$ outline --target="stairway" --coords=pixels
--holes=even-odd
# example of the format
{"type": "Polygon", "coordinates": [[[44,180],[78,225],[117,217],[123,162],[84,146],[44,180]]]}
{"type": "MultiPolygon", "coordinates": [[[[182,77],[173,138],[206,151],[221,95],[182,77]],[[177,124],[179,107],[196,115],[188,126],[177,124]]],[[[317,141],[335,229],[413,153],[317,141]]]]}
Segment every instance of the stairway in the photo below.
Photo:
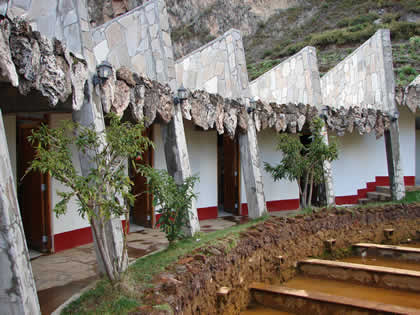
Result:
{"type": "Polygon", "coordinates": [[[376,186],[376,190],[371,192],[367,192],[367,198],[362,198],[358,200],[358,203],[364,205],[362,204],[366,204],[374,202],[381,202],[390,201],[392,200],[391,195],[390,187],[388,186],[376,186]]]}
{"type": "Polygon", "coordinates": [[[345,258],[339,261],[316,259],[308,259],[298,262],[298,274],[292,279],[280,285],[273,285],[265,283],[254,283],[249,286],[253,305],[258,305],[262,311],[266,308],[287,312],[286,314],[304,314],[309,313],[313,315],[336,314],[414,314],[420,315],[420,303],[419,299],[420,287],[420,248],[361,243],[354,245],[355,256],[345,258]]]}

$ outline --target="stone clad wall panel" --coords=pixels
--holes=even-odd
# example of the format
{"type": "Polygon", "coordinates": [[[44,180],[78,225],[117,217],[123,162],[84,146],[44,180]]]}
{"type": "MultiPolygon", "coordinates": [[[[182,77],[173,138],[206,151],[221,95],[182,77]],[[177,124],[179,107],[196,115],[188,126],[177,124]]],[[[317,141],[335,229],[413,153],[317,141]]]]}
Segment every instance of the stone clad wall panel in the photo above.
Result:
{"type": "Polygon", "coordinates": [[[265,102],[275,102],[279,104],[286,103],[301,103],[315,105],[320,105],[322,97],[316,53],[315,47],[306,47],[293,56],[287,59],[272,69],[250,83],[251,95],[260,99],[265,102]]]}
{"type": "Polygon", "coordinates": [[[202,89],[210,93],[219,94],[224,97],[231,98],[249,97],[249,85],[244,50],[241,36],[239,31],[235,30],[230,30],[220,37],[177,61],[175,66],[178,83],[189,89],[193,90],[202,89]]]}
{"type": "Polygon", "coordinates": [[[85,0],[10,0],[8,6],[8,16],[12,18],[21,16],[25,16],[29,20],[34,31],[38,31],[43,35],[49,38],[56,38],[65,43],[68,49],[75,54],[79,55],[83,55],[82,40],[82,29],[89,28],[86,6],[81,6],[85,0]]]}
{"type": "Polygon", "coordinates": [[[165,5],[163,0],[156,0],[148,2],[144,5],[137,8],[92,30],[93,46],[93,52],[97,63],[107,60],[116,68],[123,66],[127,67],[131,70],[144,75],[151,79],[159,81],[161,83],[169,83],[172,88],[175,88],[175,72],[173,52],[168,17],[165,5]]]}
{"type": "Polygon", "coordinates": [[[370,107],[387,111],[394,108],[394,101],[395,86],[392,68],[392,56],[388,56],[386,46],[390,45],[389,30],[378,30],[372,37],[345,59],[321,78],[321,84],[323,96],[323,103],[328,106],[339,107],[343,106],[347,108],[351,106],[370,107]]]}

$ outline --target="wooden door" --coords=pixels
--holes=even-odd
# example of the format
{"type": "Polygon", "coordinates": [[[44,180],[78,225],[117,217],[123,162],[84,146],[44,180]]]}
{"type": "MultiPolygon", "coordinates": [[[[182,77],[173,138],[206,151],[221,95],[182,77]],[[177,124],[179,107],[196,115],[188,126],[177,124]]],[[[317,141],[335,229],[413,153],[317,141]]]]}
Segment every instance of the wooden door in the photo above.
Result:
{"type": "MultiPolygon", "coordinates": [[[[146,178],[138,174],[134,174],[133,182],[134,182],[133,190],[133,194],[137,195],[131,215],[134,223],[141,226],[148,227],[154,227],[156,223],[153,204],[153,195],[147,192],[149,188],[146,181],[146,178]]],[[[135,162],[145,165],[149,165],[153,167],[154,155],[153,149],[149,149],[142,155],[141,159],[140,159],[135,162]]],[[[153,138],[153,130],[150,126],[142,135],[147,137],[152,140],[153,138]]]]}
{"type": "Polygon", "coordinates": [[[225,211],[231,213],[235,215],[239,215],[240,203],[240,163],[239,146],[237,138],[232,140],[229,136],[225,135],[223,137],[223,184],[222,182],[223,190],[223,206],[225,211]]]}
{"type": "Polygon", "coordinates": [[[29,124],[19,125],[18,130],[18,146],[19,169],[18,174],[20,180],[18,184],[18,192],[22,219],[28,247],[41,251],[46,251],[51,249],[51,233],[49,191],[49,177],[38,172],[31,171],[25,175],[27,169],[35,156],[35,150],[26,138],[32,134],[32,130],[39,127],[39,123],[29,124]]]}

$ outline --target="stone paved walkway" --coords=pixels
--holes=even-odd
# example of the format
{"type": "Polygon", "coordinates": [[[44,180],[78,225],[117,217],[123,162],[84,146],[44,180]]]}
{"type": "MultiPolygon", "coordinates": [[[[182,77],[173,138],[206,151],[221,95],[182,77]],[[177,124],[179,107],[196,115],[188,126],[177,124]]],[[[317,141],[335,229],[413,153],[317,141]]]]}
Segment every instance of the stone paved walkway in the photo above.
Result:
{"type": "MultiPolygon", "coordinates": [[[[98,278],[95,255],[92,243],[75,248],[50,255],[42,256],[31,261],[41,307],[42,314],[49,314],[74,295],[98,278]]],[[[129,234],[128,239],[128,253],[130,262],[138,258],[150,253],[167,247],[168,243],[163,232],[157,229],[143,229],[145,230],[129,234]]],[[[224,229],[247,221],[247,218],[230,216],[213,220],[200,221],[202,232],[209,232],[224,229]]]]}

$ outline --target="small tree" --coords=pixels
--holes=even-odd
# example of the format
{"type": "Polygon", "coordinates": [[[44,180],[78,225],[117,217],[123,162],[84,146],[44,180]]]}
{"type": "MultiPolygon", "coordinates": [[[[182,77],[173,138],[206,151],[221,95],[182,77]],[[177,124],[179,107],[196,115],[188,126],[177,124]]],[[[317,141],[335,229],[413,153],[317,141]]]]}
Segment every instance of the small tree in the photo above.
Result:
{"type": "Polygon", "coordinates": [[[316,118],[310,123],[311,139],[310,144],[306,146],[302,144],[299,138],[285,134],[278,135],[277,150],[283,152],[283,158],[279,165],[273,166],[265,161],[265,170],[270,173],[275,181],[280,180],[284,178],[291,181],[296,180],[298,184],[301,203],[301,208],[306,208],[311,207],[312,194],[314,185],[323,182],[323,165],[324,161],[332,161],[338,159],[338,144],[333,138],[328,145],[324,139],[322,133],[324,126],[323,122],[320,118],[316,118]]]}
{"type": "Polygon", "coordinates": [[[165,233],[170,244],[177,240],[181,239],[185,237],[185,229],[189,223],[190,210],[192,206],[192,201],[197,197],[193,190],[195,184],[198,180],[198,176],[190,176],[180,185],[176,184],[175,179],[165,170],[156,170],[149,166],[141,165],[137,165],[139,172],[147,178],[147,182],[153,195],[153,205],[161,207],[160,211],[161,215],[158,221],[160,228],[165,233]]]}
{"type": "Polygon", "coordinates": [[[27,172],[33,170],[48,173],[57,180],[69,188],[69,192],[57,192],[61,199],[55,206],[54,210],[57,217],[66,213],[68,203],[72,198],[76,198],[78,205],[78,211],[80,216],[88,219],[91,225],[100,255],[104,264],[107,277],[114,283],[119,280],[125,265],[127,254],[126,241],[127,227],[124,232],[124,242],[123,251],[117,260],[113,259],[108,247],[105,223],[113,217],[125,216],[127,224],[129,220],[129,206],[134,204],[135,198],[131,192],[132,183],[126,171],[126,159],[140,156],[153,143],[142,135],[144,128],[142,124],[121,123],[117,115],[109,115],[109,125],[103,133],[99,133],[92,128],[87,128],[71,121],[65,121],[61,127],[53,129],[43,125],[30,136],[29,140],[36,149],[36,156],[27,172]],[[94,166],[86,177],[80,175],[73,164],[71,148],[73,145],[87,157],[94,166]]]}

